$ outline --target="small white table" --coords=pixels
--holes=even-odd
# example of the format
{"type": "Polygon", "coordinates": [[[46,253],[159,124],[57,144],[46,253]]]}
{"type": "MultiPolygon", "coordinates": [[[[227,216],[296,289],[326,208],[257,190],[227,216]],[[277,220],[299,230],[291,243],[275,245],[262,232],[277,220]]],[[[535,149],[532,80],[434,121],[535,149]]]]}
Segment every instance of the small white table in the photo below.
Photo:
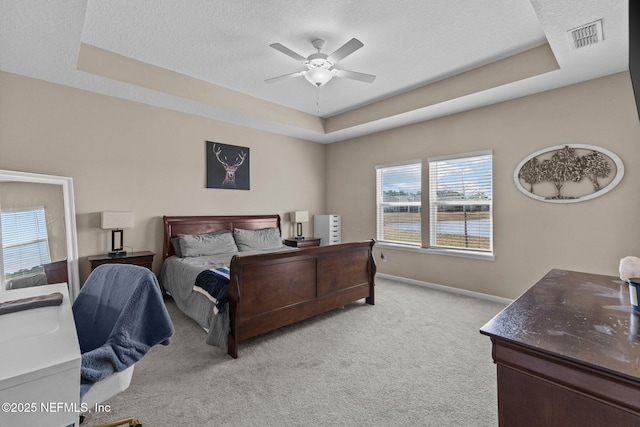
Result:
{"type": "Polygon", "coordinates": [[[57,284],[12,290],[0,293],[1,302],[60,292],[64,295],[62,305],[36,308],[19,312],[0,315],[0,406],[0,426],[66,426],[76,422],[82,410],[79,397],[81,356],[66,282],[57,284]]]}

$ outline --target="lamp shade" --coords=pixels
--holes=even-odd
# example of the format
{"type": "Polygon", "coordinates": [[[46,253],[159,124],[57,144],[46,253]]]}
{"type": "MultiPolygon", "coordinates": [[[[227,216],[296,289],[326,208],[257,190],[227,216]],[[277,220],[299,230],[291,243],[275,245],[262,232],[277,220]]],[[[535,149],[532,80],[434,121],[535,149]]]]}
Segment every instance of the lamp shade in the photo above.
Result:
{"type": "Polygon", "coordinates": [[[294,214],[294,222],[300,223],[309,221],[309,215],[308,211],[295,211],[294,214]]]}
{"type": "Polygon", "coordinates": [[[133,228],[134,224],[134,212],[118,212],[111,211],[107,212],[102,212],[101,217],[101,229],[116,229],[133,228]]]}

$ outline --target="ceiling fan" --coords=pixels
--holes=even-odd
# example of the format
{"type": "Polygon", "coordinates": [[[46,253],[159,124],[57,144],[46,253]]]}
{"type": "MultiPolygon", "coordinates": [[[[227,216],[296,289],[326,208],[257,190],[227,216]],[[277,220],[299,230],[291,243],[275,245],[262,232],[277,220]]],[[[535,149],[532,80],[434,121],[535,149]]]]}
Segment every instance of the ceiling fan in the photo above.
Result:
{"type": "Polygon", "coordinates": [[[374,81],[376,76],[368,74],[338,69],[335,65],[341,60],[365,45],[358,40],[353,38],[329,55],[320,52],[324,44],[324,40],[318,39],[312,41],[313,46],[317,49],[317,53],[313,53],[306,58],[279,43],[269,45],[273,48],[283,53],[306,66],[306,70],[292,73],[268,79],[264,81],[270,83],[286,79],[300,76],[304,76],[309,82],[318,87],[323,86],[334,77],[345,78],[370,83],[374,81]]]}

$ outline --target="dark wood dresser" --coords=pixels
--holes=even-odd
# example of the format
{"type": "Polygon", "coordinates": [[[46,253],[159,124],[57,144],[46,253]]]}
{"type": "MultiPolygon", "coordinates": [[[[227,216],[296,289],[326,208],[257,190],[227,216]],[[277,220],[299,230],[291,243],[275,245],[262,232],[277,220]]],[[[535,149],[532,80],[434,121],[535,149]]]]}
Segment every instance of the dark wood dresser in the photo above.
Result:
{"type": "Polygon", "coordinates": [[[56,261],[43,265],[44,271],[47,278],[47,284],[63,283],[67,283],[68,279],[67,260],[56,261]]]}
{"type": "Polygon", "coordinates": [[[149,251],[142,251],[140,252],[129,252],[125,255],[119,256],[109,256],[108,254],[89,256],[88,259],[91,265],[91,270],[95,269],[98,266],[104,264],[112,264],[116,263],[125,264],[132,264],[152,269],[153,258],[155,254],[149,251]]]}
{"type": "Polygon", "coordinates": [[[552,270],[536,284],[481,328],[480,332],[491,337],[493,358],[497,368],[499,426],[569,427],[640,426],[640,313],[634,311],[630,305],[628,286],[620,278],[559,270],[552,270]]]}

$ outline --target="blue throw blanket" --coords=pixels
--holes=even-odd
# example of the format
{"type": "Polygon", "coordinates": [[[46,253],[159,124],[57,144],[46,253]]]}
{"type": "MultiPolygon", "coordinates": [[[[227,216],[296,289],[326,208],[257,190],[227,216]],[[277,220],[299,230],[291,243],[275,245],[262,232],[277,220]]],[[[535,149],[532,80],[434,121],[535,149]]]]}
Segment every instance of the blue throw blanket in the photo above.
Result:
{"type": "Polygon", "coordinates": [[[230,278],[230,270],[226,267],[222,267],[220,268],[214,268],[205,270],[198,274],[197,278],[196,278],[193,290],[203,294],[213,302],[214,306],[213,310],[215,314],[224,311],[226,305],[228,301],[228,293],[230,278]]]}
{"type": "Polygon", "coordinates": [[[73,305],[73,312],[82,356],[81,373],[81,399],[92,385],[113,373],[123,371],[138,361],[156,344],[169,345],[169,339],[173,332],[173,326],[163,300],[157,279],[150,270],[139,266],[123,264],[105,264],[96,268],[86,281],[73,305]]]}

